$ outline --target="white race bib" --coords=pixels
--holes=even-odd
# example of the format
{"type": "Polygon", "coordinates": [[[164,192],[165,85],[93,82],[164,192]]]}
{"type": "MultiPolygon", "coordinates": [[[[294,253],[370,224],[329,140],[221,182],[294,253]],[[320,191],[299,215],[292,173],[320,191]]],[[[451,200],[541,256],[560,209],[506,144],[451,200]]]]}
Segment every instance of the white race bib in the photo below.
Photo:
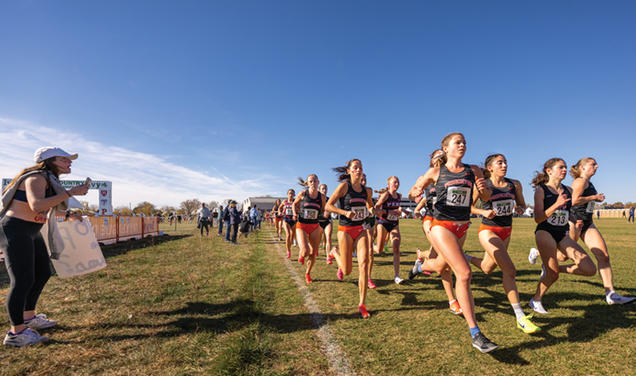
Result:
{"type": "Polygon", "coordinates": [[[290,207],[289,207],[285,209],[285,215],[288,216],[293,216],[293,209],[290,207]]]}
{"type": "Polygon", "coordinates": [[[492,207],[496,214],[496,216],[508,216],[513,214],[513,210],[515,206],[515,200],[511,199],[506,199],[508,200],[493,201],[492,203],[492,207]]]}
{"type": "Polygon", "coordinates": [[[554,226],[563,226],[567,225],[569,218],[569,212],[566,210],[556,210],[547,220],[548,223],[554,226]]]}
{"type": "Polygon", "coordinates": [[[352,219],[353,221],[357,221],[364,220],[368,215],[367,207],[365,206],[356,206],[351,208],[351,209],[353,213],[354,214],[352,219]]]}
{"type": "Polygon", "coordinates": [[[593,201],[591,201],[587,204],[585,212],[589,214],[589,213],[593,213],[595,208],[595,202],[593,201]]]}
{"type": "Polygon", "coordinates": [[[470,194],[471,189],[467,187],[451,186],[447,188],[446,197],[446,206],[465,207],[469,207],[471,199],[470,194]]]}
{"type": "Polygon", "coordinates": [[[389,213],[387,216],[387,220],[391,221],[395,221],[399,220],[399,216],[396,214],[389,213]]]}
{"type": "Polygon", "coordinates": [[[301,217],[304,219],[310,220],[314,220],[318,218],[318,210],[309,208],[304,208],[306,209],[302,209],[301,213],[301,217]]]}

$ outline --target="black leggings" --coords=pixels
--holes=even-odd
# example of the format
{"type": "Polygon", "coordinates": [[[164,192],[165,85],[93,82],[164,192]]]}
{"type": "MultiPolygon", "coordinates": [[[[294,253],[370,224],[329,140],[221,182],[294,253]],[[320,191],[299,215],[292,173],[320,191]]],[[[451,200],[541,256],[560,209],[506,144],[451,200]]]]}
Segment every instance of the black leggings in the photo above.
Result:
{"type": "Polygon", "coordinates": [[[0,222],[0,248],[4,254],[6,267],[10,278],[10,286],[7,298],[7,308],[12,326],[16,326],[24,323],[23,312],[34,310],[41,292],[51,275],[50,263],[48,253],[40,231],[43,225],[38,223],[30,222],[11,217],[4,217],[0,222]]]}

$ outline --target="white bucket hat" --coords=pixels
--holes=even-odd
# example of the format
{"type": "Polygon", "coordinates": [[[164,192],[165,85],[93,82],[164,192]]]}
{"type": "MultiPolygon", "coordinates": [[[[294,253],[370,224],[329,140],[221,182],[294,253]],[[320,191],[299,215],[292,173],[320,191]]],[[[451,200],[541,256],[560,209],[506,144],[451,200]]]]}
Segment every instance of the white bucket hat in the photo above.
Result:
{"type": "Polygon", "coordinates": [[[69,154],[60,148],[51,146],[46,146],[39,149],[35,151],[34,156],[34,160],[37,164],[47,159],[54,157],[66,157],[72,160],[76,159],[79,155],[77,153],[73,154],[69,154]]]}

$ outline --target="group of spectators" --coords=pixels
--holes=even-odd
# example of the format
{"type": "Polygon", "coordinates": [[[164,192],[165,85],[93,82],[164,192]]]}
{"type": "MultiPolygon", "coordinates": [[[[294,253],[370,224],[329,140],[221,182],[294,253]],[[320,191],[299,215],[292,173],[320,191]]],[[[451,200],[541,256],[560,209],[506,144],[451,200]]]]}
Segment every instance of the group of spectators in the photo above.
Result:
{"type": "Polygon", "coordinates": [[[223,236],[223,229],[225,226],[225,241],[237,244],[239,232],[247,238],[249,232],[260,229],[263,216],[263,211],[255,207],[249,207],[243,212],[239,211],[236,201],[230,201],[226,207],[220,206],[214,211],[210,210],[203,202],[197,213],[197,226],[200,230],[201,237],[205,229],[206,236],[209,236],[209,226],[213,226],[215,222],[218,224],[218,236],[223,236]]]}

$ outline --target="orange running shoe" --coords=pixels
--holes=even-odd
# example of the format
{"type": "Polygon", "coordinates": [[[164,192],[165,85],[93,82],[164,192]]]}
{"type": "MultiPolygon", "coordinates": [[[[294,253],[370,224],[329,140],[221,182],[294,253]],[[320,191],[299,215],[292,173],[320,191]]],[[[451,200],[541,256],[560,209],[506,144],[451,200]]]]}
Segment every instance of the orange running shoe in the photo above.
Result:
{"type": "Polygon", "coordinates": [[[306,281],[307,284],[311,284],[312,282],[312,278],[311,280],[310,274],[306,273],[305,275],[306,281]]]}
{"type": "Polygon", "coordinates": [[[454,299],[450,302],[449,303],[449,309],[452,313],[456,315],[460,315],[464,313],[463,312],[457,300],[455,299],[454,299]]]}
{"type": "Polygon", "coordinates": [[[359,305],[359,313],[360,313],[362,318],[365,319],[370,317],[370,313],[367,310],[364,304],[360,304],[362,305],[359,305]]]}

